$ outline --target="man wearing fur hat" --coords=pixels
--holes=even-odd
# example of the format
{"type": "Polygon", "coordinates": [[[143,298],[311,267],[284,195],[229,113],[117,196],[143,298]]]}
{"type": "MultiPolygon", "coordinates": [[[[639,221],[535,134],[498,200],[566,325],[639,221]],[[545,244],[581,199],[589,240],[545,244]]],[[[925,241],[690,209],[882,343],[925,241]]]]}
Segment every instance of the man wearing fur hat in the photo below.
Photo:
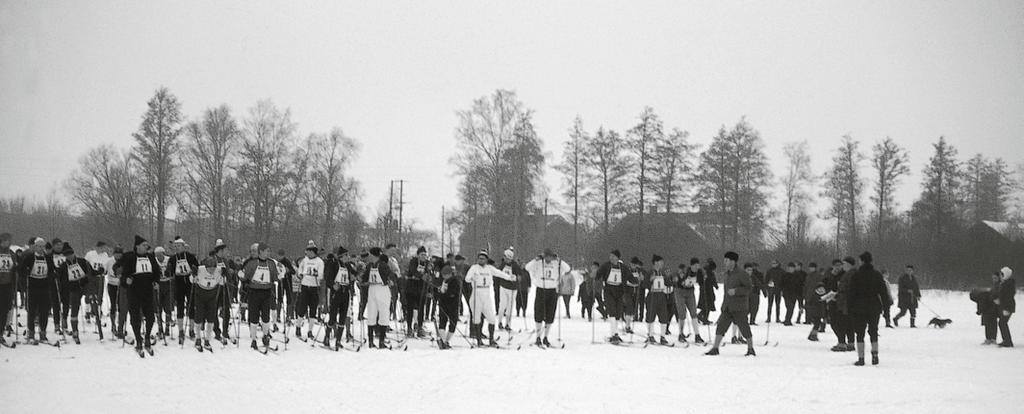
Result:
{"type": "Polygon", "coordinates": [[[716,334],[713,346],[705,355],[714,356],[719,354],[719,348],[724,336],[728,331],[731,325],[736,324],[747,345],[747,351],[746,356],[756,356],[753,346],[752,335],[748,321],[749,301],[748,296],[753,288],[750,275],[737,269],[737,264],[739,257],[737,253],[731,251],[724,254],[725,288],[725,295],[717,323],[716,334]]]}
{"type": "MultiPolygon", "coordinates": [[[[497,317],[499,321],[498,328],[500,330],[511,331],[511,321],[516,300],[519,284],[518,282],[500,278],[495,280],[496,284],[499,288],[499,296],[497,317]]],[[[510,247],[503,252],[502,262],[496,267],[509,276],[523,277],[524,273],[522,268],[514,258],[514,249],[510,247]]]]}
{"type": "Polygon", "coordinates": [[[153,352],[150,337],[155,320],[153,290],[157,287],[159,266],[154,254],[150,252],[150,243],[142,237],[136,235],[133,245],[133,250],[123,255],[120,261],[122,271],[120,287],[127,290],[127,303],[133,332],[136,339],[135,348],[140,357],[144,357],[143,349],[152,356],[153,352]],[[145,329],[143,332],[143,323],[145,323],[145,329]]]}

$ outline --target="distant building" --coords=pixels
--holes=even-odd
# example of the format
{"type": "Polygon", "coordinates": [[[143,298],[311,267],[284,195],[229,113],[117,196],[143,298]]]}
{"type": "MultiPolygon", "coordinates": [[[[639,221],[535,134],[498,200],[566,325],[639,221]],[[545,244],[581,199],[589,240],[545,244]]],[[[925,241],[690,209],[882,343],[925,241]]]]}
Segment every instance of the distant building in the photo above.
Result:
{"type": "MultiPolygon", "coordinates": [[[[574,242],[573,225],[559,215],[532,214],[523,216],[519,219],[520,236],[517,244],[512,224],[496,224],[492,216],[480,216],[463,226],[459,240],[459,251],[471,261],[480,249],[487,249],[493,259],[498,260],[503,251],[510,246],[515,246],[517,261],[526,262],[528,258],[539,255],[545,248],[549,248],[569,262],[573,256],[574,242]]],[[[511,218],[501,218],[508,223],[511,218]]]]}
{"type": "Polygon", "coordinates": [[[607,259],[609,251],[619,249],[623,255],[623,260],[627,261],[633,256],[639,257],[646,265],[655,253],[665,258],[667,264],[674,268],[681,263],[687,263],[691,257],[705,258],[710,257],[717,258],[721,253],[713,250],[712,246],[699,230],[707,223],[705,214],[699,212],[665,213],[652,212],[642,215],[635,213],[627,215],[618,221],[607,234],[599,237],[597,242],[590,252],[590,258],[603,262],[607,259]]]}

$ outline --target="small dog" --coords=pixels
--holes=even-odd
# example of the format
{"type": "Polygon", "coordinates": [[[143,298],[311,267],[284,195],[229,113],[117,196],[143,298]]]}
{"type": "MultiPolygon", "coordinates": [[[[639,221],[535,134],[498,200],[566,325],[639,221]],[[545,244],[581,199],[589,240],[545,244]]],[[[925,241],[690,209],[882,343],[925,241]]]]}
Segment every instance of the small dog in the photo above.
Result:
{"type": "Polygon", "coordinates": [[[928,324],[928,326],[933,326],[937,328],[944,328],[948,325],[952,323],[952,320],[947,318],[948,319],[941,319],[937,317],[933,318],[932,318],[928,324]]]}

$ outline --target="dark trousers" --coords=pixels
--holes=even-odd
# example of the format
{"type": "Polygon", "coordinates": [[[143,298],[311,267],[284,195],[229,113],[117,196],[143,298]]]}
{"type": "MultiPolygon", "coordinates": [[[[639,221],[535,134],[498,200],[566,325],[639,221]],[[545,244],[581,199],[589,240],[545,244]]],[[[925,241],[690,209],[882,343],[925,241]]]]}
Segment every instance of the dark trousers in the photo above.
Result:
{"type": "Polygon", "coordinates": [[[525,316],[527,309],[528,302],[530,289],[525,287],[525,289],[521,288],[518,292],[516,298],[516,316],[520,316],[520,310],[522,311],[522,315],[525,316]]]}
{"type": "Polygon", "coordinates": [[[173,295],[171,291],[172,281],[168,281],[159,283],[157,298],[157,311],[158,331],[166,334],[169,330],[170,322],[173,317],[174,311],[173,295]],[[166,314],[166,321],[164,318],[166,314]]]}
{"type": "Polygon", "coordinates": [[[891,316],[890,307],[887,306],[883,308],[883,312],[882,315],[885,321],[885,326],[889,327],[890,325],[891,327],[891,316]]]}
{"type": "Polygon", "coordinates": [[[998,317],[993,313],[991,314],[987,313],[982,315],[981,320],[983,326],[985,331],[985,340],[995,341],[997,339],[998,321],[998,317]]]}
{"type": "Polygon", "coordinates": [[[445,301],[443,300],[439,302],[438,327],[439,332],[447,328],[448,332],[455,332],[457,324],[459,320],[457,314],[460,303],[458,298],[452,301],[445,301]]]}
{"type": "Polygon", "coordinates": [[[774,304],[775,314],[775,321],[780,323],[780,312],[782,305],[781,298],[781,294],[780,290],[776,287],[770,287],[767,291],[767,313],[768,313],[767,317],[766,322],[770,322],[772,310],[774,304]]]}
{"type": "Polygon", "coordinates": [[[716,333],[717,336],[724,336],[728,331],[732,324],[736,324],[743,338],[750,339],[752,336],[751,330],[748,321],[748,316],[747,312],[733,311],[727,308],[722,308],[719,318],[717,322],[716,333]]]}
{"type": "Polygon", "coordinates": [[[751,292],[748,303],[749,303],[749,323],[752,325],[756,325],[756,318],[759,311],[760,303],[760,295],[755,292],[751,292]]]}
{"type": "Polygon", "coordinates": [[[786,307],[786,315],[783,323],[791,323],[793,314],[796,309],[797,298],[792,295],[783,295],[786,307]]]}
{"type": "MultiPolygon", "coordinates": [[[[14,303],[14,295],[15,287],[14,283],[10,283],[6,284],[0,284],[0,324],[0,328],[7,325],[9,315],[13,306],[17,306],[14,303]]],[[[16,320],[11,329],[17,329],[17,321],[16,320]]],[[[1,331],[0,335],[2,335],[1,331]]]]}
{"type": "Polygon", "coordinates": [[[50,302],[51,310],[50,314],[53,319],[55,332],[59,332],[61,328],[61,316],[63,313],[62,306],[63,298],[61,296],[60,289],[58,286],[59,282],[55,283],[51,281],[49,288],[50,302]]]}
{"type": "Polygon", "coordinates": [[[895,317],[897,320],[905,316],[908,312],[909,311],[912,322],[916,319],[916,308],[910,307],[900,307],[900,311],[895,317]]]}
{"type": "Polygon", "coordinates": [[[367,305],[367,297],[368,287],[362,285],[359,289],[359,293],[360,299],[359,298],[358,320],[362,320],[365,319],[365,309],[367,305]]]}
{"type": "Polygon", "coordinates": [[[570,304],[571,296],[569,295],[561,295],[565,308],[566,318],[571,318],[570,308],[570,304]]]}
{"type": "Polygon", "coordinates": [[[51,310],[51,305],[50,301],[51,297],[50,282],[45,279],[29,279],[27,296],[28,320],[27,328],[30,336],[35,332],[34,328],[38,323],[40,335],[44,336],[48,323],[49,314],[51,310]]]}
{"type": "Polygon", "coordinates": [[[144,340],[146,345],[150,345],[149,336],[155,321],[155,314],[154,297],[152,286],[147,283],[140,283],[145,286],[132,287],[127,289],[128,311],[130,318],[133,332],[136,339],[136,347],[141,348],[144,340]],[[145,331],[143,332],[143,322],[145,331]]]}
{"type": "Polygon", "coordinates": [[[78,332],[78,321],[83,293],[81,287],[69,288],[67,290],[67,294],[66,298],[63,298],[62,320],[70,319],[70,324],[73,332],[78,332]]]}
{"type": "Polygon", "coordinates": [[[855,339],[854,331],[850,316],[836,310],[832,315],[832,328],[840,344],[854,343],[855,339]]]}
{"type": "Polygon", "coordinates": [[[1008,322],[1012,315],[1012,313],[1009,315],[1000,315],[998,324],[999,330],[1004,344],[1013,344],[1011,334],[1008,326],[1008,322]]]}
{"type": "Polygon", "coordinates": [[[593,315],[593,306],[596,300],[592,297],[584,297],[580,296],[581,308],[581,317],[592,319],[593,315]]]}
{"type": "Polygon", "coordinates": [[[635,289],[636,311],[636,320],[643,320],[645,312],[645,297],[646,292],[644,288],[640,287],[635,289]]]}
{"type": "Polygon", "coordinates": [[[873,343],[878,342],[878,332],[879,314],[873,314],[867,315],[855,314],[850,316],[853,326],[857,343],[865,343],[865,336],[868,336],[873,343]]]}
{"type": "Polygon", "coordinates": [[[601,314],[602,318],[607,318],[607,309],[605,303],[604,294],[603,290],[595,292],[595,298],[597,306],[597,311],[601,314]]]}
{"type": "MultiPolygon", "coordinates": [[[[189,281],[187,276],[175,276],[173,283],[174,283],[174,287],[173,291],[176,308],[176,317],[179,319],[183,319],[186,314],[192,314],[192,312],[186,312],[187,310],[186,306],[191,306],[191,304],[186,305],[186,298],[190,298],[191,288],[191,284],[189,281]]],[[[179,330],[184,329],[184,326],[180,326],[179,330]]]]}

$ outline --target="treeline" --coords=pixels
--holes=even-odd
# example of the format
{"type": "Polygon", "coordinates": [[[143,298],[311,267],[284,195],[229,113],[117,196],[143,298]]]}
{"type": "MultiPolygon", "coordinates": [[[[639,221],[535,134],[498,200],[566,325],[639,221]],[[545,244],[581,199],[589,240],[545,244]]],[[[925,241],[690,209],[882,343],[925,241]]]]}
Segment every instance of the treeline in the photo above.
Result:
{"type": "MultiPolygon", "coordinates": [[[[325,247],[382,244],[394,235],[372,227],[359,212],[360,184],[349,175],[349,168],[359,152],[359,144],[339,128],[301,135],[289,109],[281,109],[269,100],[258,102],[239,117],[226,105],[207,108],[190,120],[181,112],[181,101],[166,88],[159,88],[148,102],[130,149],[123,150],[108,144],[89,149],[63,186],[71,201],[70,206],[53,197],[51,209],[25,208],[23,199],[13,198],[4,202],[5,225],[11,226],[15,216],[34,222],[36,216],[63,215],[72,228],[24,228],[30,234],[70,237],[86,232],[84,243],[102,239],[127,244],[134,234],[142,234],[161,244],[177,234],[186,238],[198,252],[210,248],[218,237],[234,245],[234,252],[241,254],[252,241],[264,240],[298,255],[309,238],[325,247]],[[166,219],[167,212],[174,212],[174,220],[166,219]]],[[[406,243],[416,243],[433,236],[407,229],[406,243]]]]}
{"type": "MultiPolygon", "coordinates": [[[[893,196],[906,190],[902,183],[912,167],[907,151],[890,137],[880,138],[865,150],[865,144],[851,136],[840,137],[829,166],[822,172],[812,171],[807,141],[786,143],[784,149],[786,168],[782,177],[773,177],[761,134],[743,117],[732,126],[722,126],[705,149],[691,141],[690,133],[681,127],[668,128],[652,107],[642,108],[634,124],[618,129],[599,124],[589,131],[579,115],[568,129],[561,159],[552,165],[563,177],[559,197],[551,197],[540,179],[548,161],[531,121],[533,112],[510,91],[500,90],[474,101],[469,109],[459,112],[459,152],[453,160],[461,179],[459,189],[462,209],[451,214],[454,226],[488,220],[494,242],[515,244],[523,230],[518,225],[523,215],[537,213],[550,206],[565,214],[574,228],[574,246],[555,246],[578,262],[597,259],[583,255],[625,215],[637,215],[642,223],[645,214],[685,212],[712,248],[745,250],[747,257],[777,256],[797,260],[825,260],[844,253],[865,250],[884,251],[887,265],[914,263],[935,274],[935,284],[959,285],[966,275],[984,277],[983,264],[964,256],[972,255],[964,245],[972,228],[983,220],[1009,221],[1008,200],[1018,185],[1012,168],[1003,159],[976,155],[964,161],[944,137],[938,137],[924,169],[919,198],[909,206],[899,206],[893,196]],[[818,219],[834,230],[831,235],[816,234],[810,230],[818,219]],[[828,205],[822,214],[815,206],[828,205]]],[[[636,240],[621,240],[623,246],[635,245],[636,240]]]]}

